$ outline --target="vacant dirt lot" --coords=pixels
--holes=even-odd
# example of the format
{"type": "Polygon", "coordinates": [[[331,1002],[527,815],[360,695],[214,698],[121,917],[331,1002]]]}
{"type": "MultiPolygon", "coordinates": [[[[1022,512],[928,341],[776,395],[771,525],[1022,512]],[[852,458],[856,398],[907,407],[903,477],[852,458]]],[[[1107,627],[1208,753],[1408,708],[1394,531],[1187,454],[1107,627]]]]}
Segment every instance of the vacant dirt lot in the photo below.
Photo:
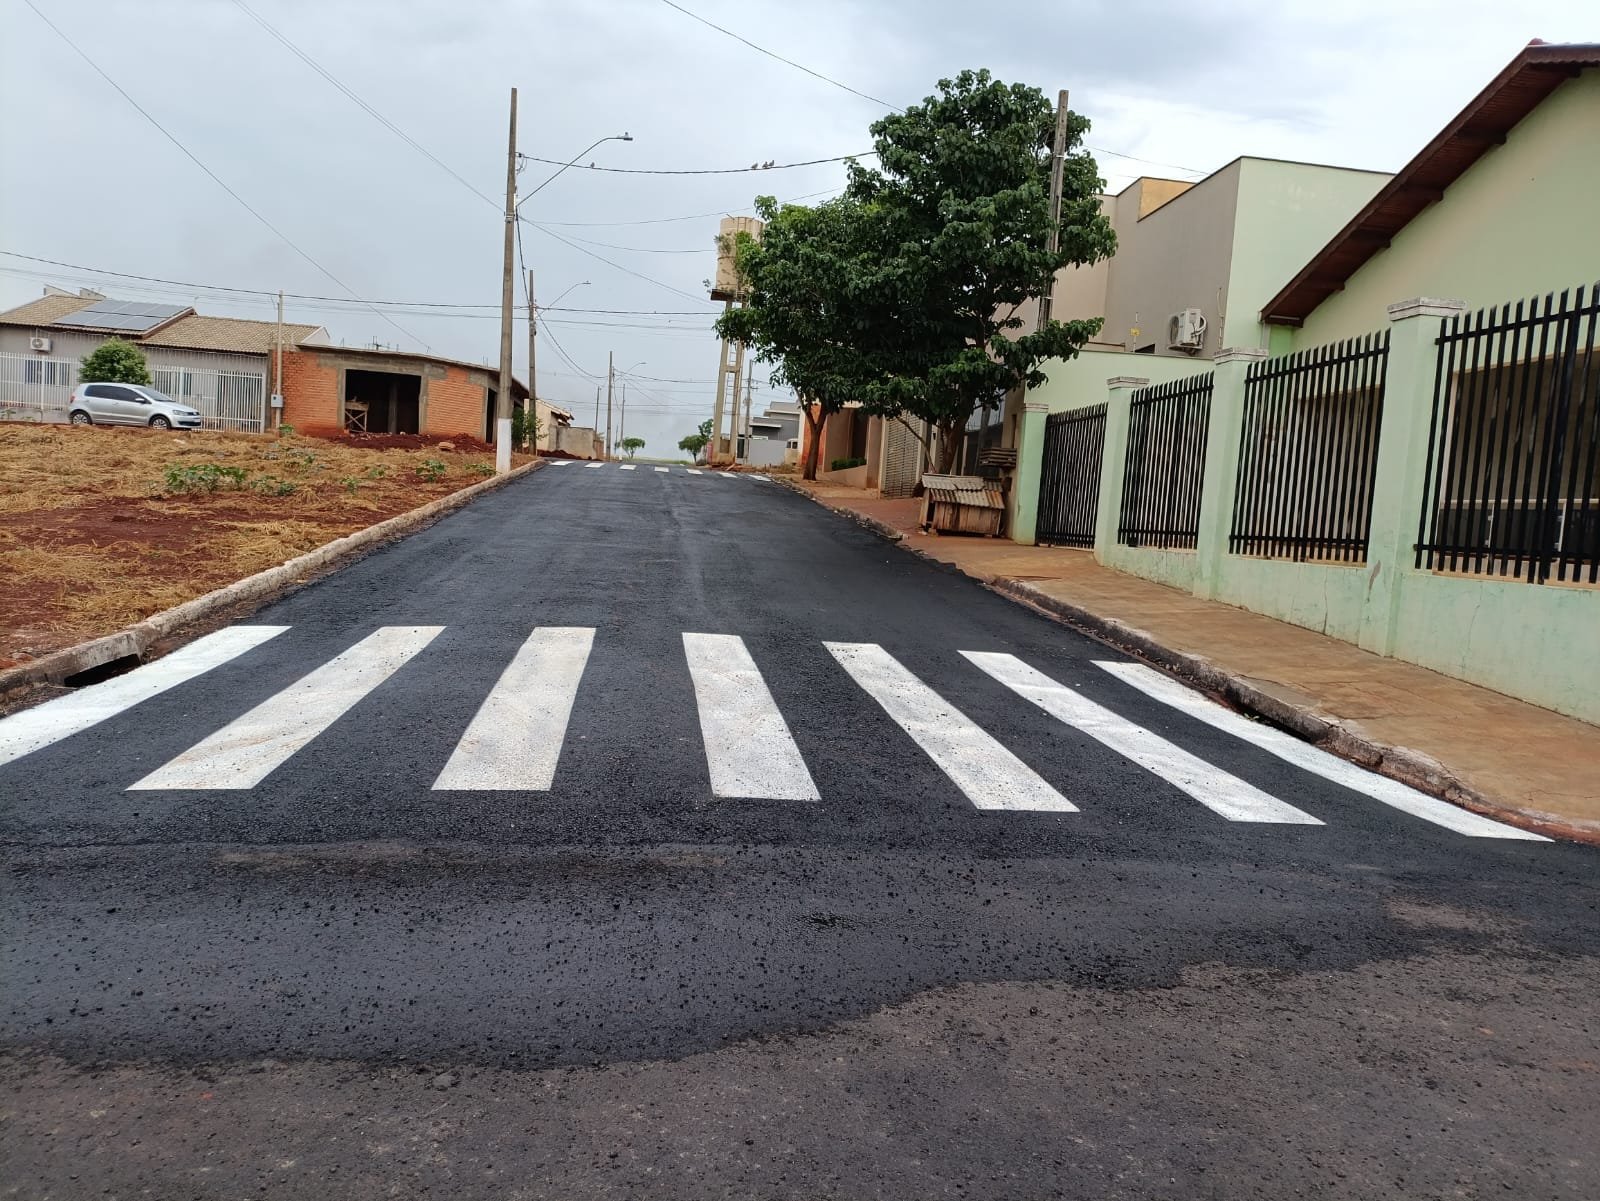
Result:
{"type": "Polygon", "coordinates": [[[347,534],[484,479],[492,473],[493,454],[484,444],[460,438],[429,446],[421,438],[324,441],[314,438],[31,425],[0,423],[0,669],[111,631],[347,534]]]}

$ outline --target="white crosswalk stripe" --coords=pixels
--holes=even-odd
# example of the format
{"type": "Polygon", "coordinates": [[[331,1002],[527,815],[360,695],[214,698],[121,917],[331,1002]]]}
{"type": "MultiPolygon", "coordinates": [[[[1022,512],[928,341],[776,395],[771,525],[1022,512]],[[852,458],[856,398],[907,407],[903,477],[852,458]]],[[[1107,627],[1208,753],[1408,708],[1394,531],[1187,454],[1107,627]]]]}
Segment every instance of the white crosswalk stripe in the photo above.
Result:
{"type": "Polygon", "coordinates": [[[288,626],[242,626],[229,627],[205,636],[160,659],[138,667],[125,674],[79,690],[0,720],[0,766],[103,722],[140,703],[222,665],[284,632],[288,626]]]}
{"type": "Polygon", "coordinates": [[[700,470],[692,468],[685,469],[687,474],[699,476],[703,473],[700,470]]]}
{"type": "Polygon", "coordinates": [[[826,648],[852,677],[928,755],[979,809],[1073,812],[1078,808],[1042,779],[1020,759],[915,676],[878,645],[826,642],[826,648]]]}
{"type": "Polygon", "coordinates": [[[636,469],[636,465],[632,464],[624,464],[619,466],[622,471],[632,471],[636,469]]]}
{"type": "Polygon", "coordinates": [[[541,627],[525,642],[483,702],[433,786],[433,790],[548,790],[552,785],[578,687],[592,648],[594,629],[578,627],[541,627]]]}
{"type": "Polygon", "coordinates": [[[694,690],[713,793],[726,798],[815,801],[821,798],[786,722],[742,639],[736,636],[685,632],[682,637],[694,690]]]}
{"type": "Polygon", "coordinates": [[[131,790],[192,789],[244,789],[254,787],[430,643],[444,628],[438,626],[381,628],[289,687],[281,691],[131,786],[131,790]]]}
{"type": "Polygon", "coordinates": [[[770,478],[768,475],[760,473],[749,473],[751,479],[767,482],[771,482],[770,478]]]}
{"type": "Polygon", "coordinates": [[[1496,822],[1423,793],[1400,782],[1366,770],[1270,726],[1253,722],[1170,679],[1144,664],[1096,661],[1095,666],[1155,699],[1224,732],[1256,746],[1296,766],[1415,817],[1469,837],[1548,841],[1544,836],[1496,822]]]}
{"type": "Polygon", "coordinates": [[[571,460],[559,459],[550,459],[546,461],[553,466],[565,466],[570,464],[571,460]]]}
{"type": "Polygon", "coordinates": [[[664,474],[669,473],[669,468],[660,466],[658,466],[653,469],[656,473],[662,473],[664,474]]]}
{"type": "Polygon", "coordinates": [[[596,461],[592,461],[585,464],[585,467],[591,469],[597,469],[604,466],[603,462],[596,461]]]}
{"type": "Polygon", "coordinates": [[[1170,783],[1229,821],[1316,825],[1324,824],[1318,819],[1209,764],[1180,747],[1061,684],[1009,654],[962,651],[962,655],[1005,686],[1063,722],[1069,724],[1170,783]]]}

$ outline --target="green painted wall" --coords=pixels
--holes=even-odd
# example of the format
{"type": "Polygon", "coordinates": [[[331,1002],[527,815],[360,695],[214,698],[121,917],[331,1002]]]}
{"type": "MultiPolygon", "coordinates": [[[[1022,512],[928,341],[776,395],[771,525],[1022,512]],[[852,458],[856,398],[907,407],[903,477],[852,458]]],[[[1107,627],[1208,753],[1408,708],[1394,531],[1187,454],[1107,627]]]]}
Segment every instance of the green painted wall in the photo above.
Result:
{"type": "Polygon", "coordinates": [[[1463,300],[1473,309],[1595,281],[1600,275],[1600,224],[1596,199],[1600,194],[1600,70],[1591,69],[1564,84],[1446,190],[1444,198],[1424,211],[1308,317],[1293,339],[1297,348],[1318,345],[1383,328],[1386,305],[1421,295],[1463,300]]]}
{"type": "Polygon", "coordinates": [[[1389,181],[1390,174],[1260,158],[1241,159],[1240,176],[1223,330],[1211,348],[1268,347],[1268,333],[1258,318],[1263,305],[1389,181]]]}

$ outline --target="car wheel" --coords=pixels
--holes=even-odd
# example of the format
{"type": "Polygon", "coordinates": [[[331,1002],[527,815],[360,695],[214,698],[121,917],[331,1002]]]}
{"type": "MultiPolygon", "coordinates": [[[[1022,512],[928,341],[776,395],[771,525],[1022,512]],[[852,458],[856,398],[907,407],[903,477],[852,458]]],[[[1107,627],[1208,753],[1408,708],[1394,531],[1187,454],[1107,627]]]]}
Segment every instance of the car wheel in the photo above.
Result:
{"type": "Polygon", "coordinates": [[[71,412],[69,420],[72,425],[84,426],[92,424],[92,420],[87,412],[80,410],[75,410],[71,412]]]}
{"type": "Polygon", "coordinates": [[[171,424],[169,419],[164,416],[156,415],[151,418],[149,424],[152,428],[159,429],[171,429],[171,424]]]}

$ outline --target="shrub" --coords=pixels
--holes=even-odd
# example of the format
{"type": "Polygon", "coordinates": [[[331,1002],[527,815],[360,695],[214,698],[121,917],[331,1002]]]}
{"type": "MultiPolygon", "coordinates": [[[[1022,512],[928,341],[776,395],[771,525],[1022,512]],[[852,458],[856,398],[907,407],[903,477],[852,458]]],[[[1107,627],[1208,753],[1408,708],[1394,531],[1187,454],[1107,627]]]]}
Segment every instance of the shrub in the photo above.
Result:
{"type": "Polygon", "coordinates": [[[251,481],[251,488],[260,493],[271,496],[288,496],[297,491],[298,486],[295,482],[272,475],[265,475],[251,481]]]}
{"type": "Polygon", "coordinates": [[[388,469],[386,465],[379,464],[368,469],[366,473],[366,478],[373,480],[379,480],[385,478],[388,473],[388,469]]]}
{"type": "Polygon", "coordinates": [[[342,477],[339,482],[342,484],[350,495],[355,495],[359,490],[362,481],[356,477],[342,477]]]}
{"type": "Polygon", "coordinates": [[[222,487],[237,489],[244,485],[247,473],[242,467],[227,467],[214,463],[203,463],[191,465],[172,464],[165,469],[165,490],[173,493],[213,492],[222,487]]]}
{"type": "Polygon", "coordinates": [[[134,345],[121,339],[111,338],[80,361],[79,382],[108,382],[151,386],[152,380],[144,354],[134,345]]]}
{"type": "Polygon", "coordinates": [[[441,480],[447,472],[447,465],[442,461],[430,458],[415,466],[415,473],[420,480],[431,483],[441,480]]]}
{"type": "Polygon", "coordinates": [[[297,431],[291,423],[283,422],[277,428],[278,437],[293,437],[297,431]]]}
{"type": "Polygon", "coordinates": [[[485,462],[472,462],[466,468],[467,472],[485,478],[495,474],[495,470],[492,464],[485,462]]]}
{"type": "Polygon", "coordinates": [[[828,470],[838,471],[866,465],[867,460],[863,456],[855,458],[841,458],[832,460],[828,470]]]}

